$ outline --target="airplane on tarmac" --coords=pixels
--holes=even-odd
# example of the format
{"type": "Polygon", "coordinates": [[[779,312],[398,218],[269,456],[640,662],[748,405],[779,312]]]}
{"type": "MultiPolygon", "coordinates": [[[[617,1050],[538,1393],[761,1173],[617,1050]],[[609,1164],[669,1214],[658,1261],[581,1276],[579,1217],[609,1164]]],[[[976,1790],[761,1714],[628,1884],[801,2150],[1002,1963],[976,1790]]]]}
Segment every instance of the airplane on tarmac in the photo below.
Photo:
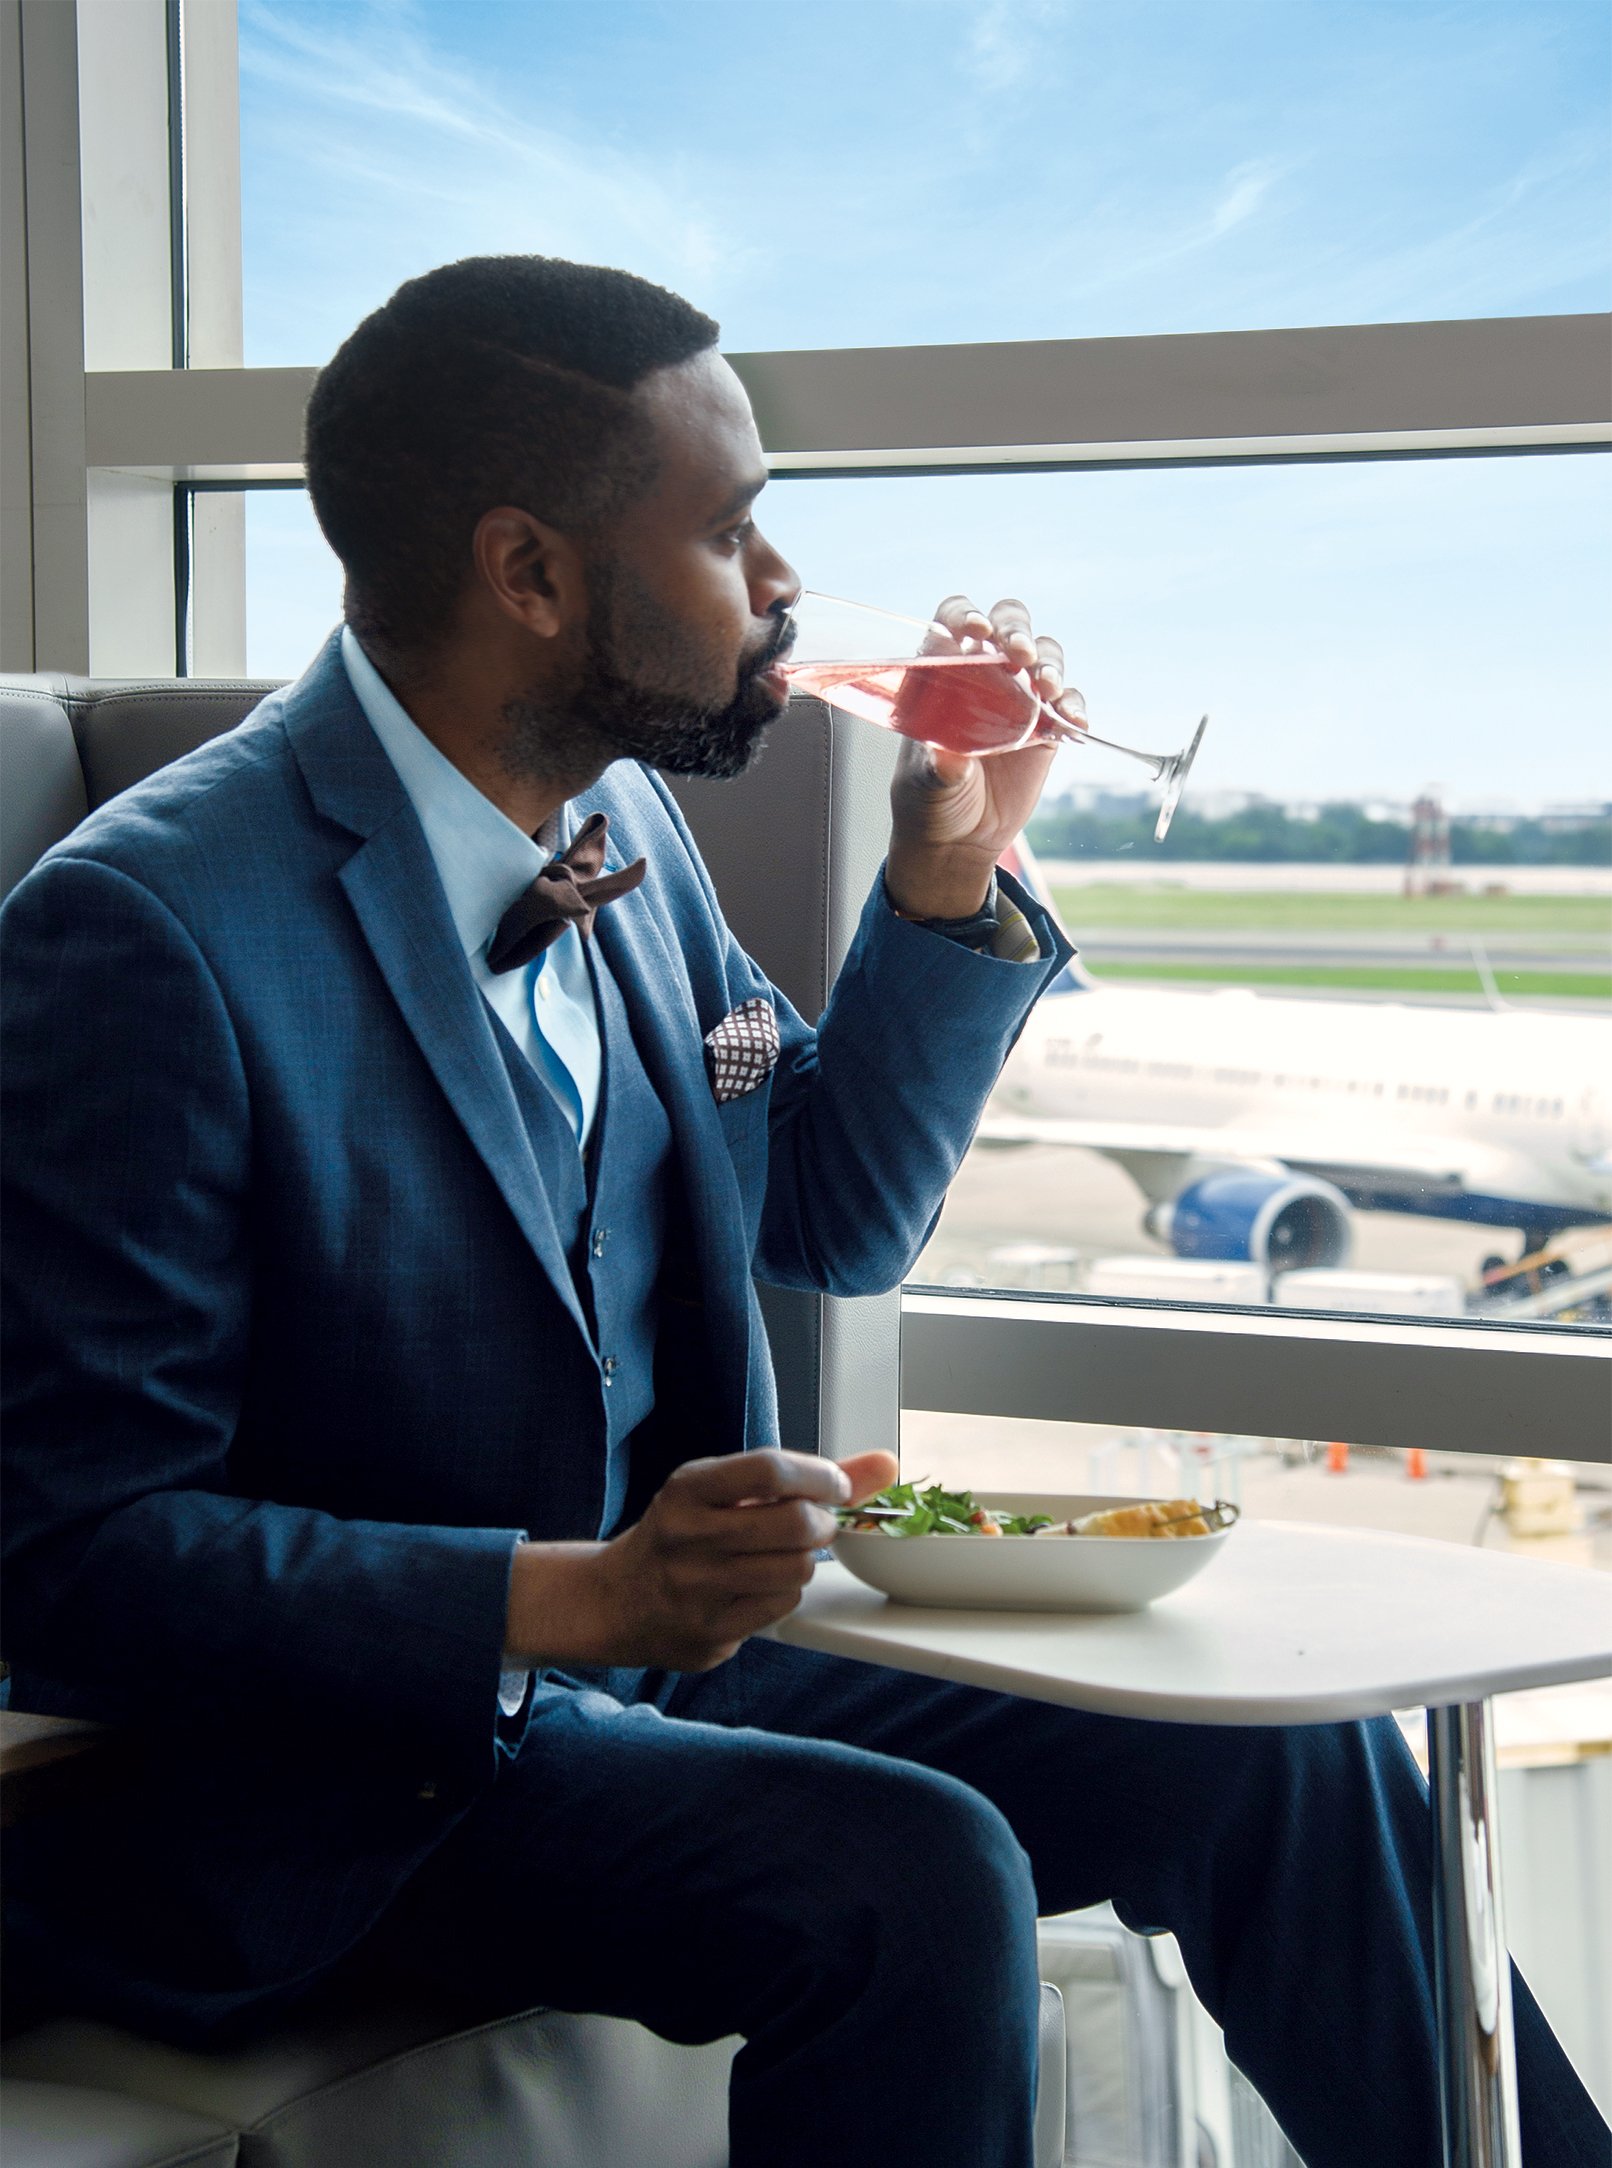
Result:
{"type": "MultiPolygon", "coordinates": [[[[1278,1269],[1343,1266],[1351,1250],[1353,1209],[1384,1211],[1521,1229],[1531,1250],[1566,1228],[1612,1221],[1612,1022],[1542,1010],[1486,1010],[1273,997],[1240,988],[1193,991],[1098,984],[1076,960],[1043,995],[1006,1065],[977,1134],[983,1144],[1053,1143],[1088,1148],[1120,1164],[1148,1202],[1143,1225],[1183,1257],[1251,1260],[1278,1269]]],[[[1022,840],[1002,863],[1053,908],[1031,851],[1022,840]]]]}

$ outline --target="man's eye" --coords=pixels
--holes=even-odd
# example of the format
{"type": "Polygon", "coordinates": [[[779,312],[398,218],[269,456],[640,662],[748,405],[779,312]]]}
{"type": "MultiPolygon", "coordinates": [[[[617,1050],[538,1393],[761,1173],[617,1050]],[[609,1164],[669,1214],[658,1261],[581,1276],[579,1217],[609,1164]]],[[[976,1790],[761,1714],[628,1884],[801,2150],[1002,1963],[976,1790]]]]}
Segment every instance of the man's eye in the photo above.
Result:
{"type": "Polygon", "coordinates": [[[746,519],[737,526],[726,531],[718,538],[723,544],[736,548],[743,546],[755,532],[754,520],[746,519]]]}

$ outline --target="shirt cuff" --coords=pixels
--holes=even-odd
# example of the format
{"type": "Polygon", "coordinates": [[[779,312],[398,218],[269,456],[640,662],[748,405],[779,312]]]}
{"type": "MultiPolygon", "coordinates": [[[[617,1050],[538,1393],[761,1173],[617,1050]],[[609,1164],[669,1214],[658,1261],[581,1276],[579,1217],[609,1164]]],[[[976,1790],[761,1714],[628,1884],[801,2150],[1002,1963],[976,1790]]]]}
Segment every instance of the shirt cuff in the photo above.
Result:
{"type": "Polygon", "coordinates": [[[1045,957],[1040,940],[1024,913],[999,887],[994,879],[988,903],[994,907],[998,927],[990,943],[988,953],[1000,960],[1018,963],[1043,962],[1045,957]]]}
{"type": "Polygon", "coordinates": [[[909,921],[975,952],[988,954],[1002,961],[1020,962],[1045,961],[1041,944],[1024,913],[1003,893],[994,875],[985,900],[979,912],[957,919],[929,918],[909,921]]]}

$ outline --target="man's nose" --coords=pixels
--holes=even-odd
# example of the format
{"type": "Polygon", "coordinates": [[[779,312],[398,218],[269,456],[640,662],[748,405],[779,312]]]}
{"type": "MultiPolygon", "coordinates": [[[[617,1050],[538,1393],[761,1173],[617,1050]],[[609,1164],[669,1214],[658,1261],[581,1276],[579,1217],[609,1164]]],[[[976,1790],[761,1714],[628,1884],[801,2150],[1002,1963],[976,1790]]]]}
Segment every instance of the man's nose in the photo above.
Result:
{"type": "Polygon", "coordinates": [[[762,540],[751,567],[750,582],[752,611],[759,617],[777,615],[792,608],[802,592],[802,581],[792,565],[770,544],[762,540]]]}

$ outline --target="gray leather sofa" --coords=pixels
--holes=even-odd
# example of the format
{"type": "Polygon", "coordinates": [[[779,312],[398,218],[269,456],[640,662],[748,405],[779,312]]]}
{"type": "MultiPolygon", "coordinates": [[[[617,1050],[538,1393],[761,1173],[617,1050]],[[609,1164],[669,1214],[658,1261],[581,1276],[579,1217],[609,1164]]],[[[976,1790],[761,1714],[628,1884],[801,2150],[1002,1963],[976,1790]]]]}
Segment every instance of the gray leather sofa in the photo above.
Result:
{"type": "MultiPolygon", "coordinates": [[[[0,2157],[12,2168],[368,2168],[718,2168],[726,2160],[725,2093],[734,2040],[690,2050],[624,2021],[535,2010],[472,2026],[449,2005],[375,2000],[282,2030],[245,2050],[194,2054],[65,2014],[35,2024],[6,2041],[0,2090],[0,2157]]],[[[799,1006],[816,1014],[880,855],[890,749],[878,734],[837,723],[819,703],[801,701],[775,732],[765,760],[738,786],[688,785],[683,800],[734,928],[799,1006]],[[764,866],[750,846],[757,833],[770,839],[764,866]]],[[[261,684],[188,680],[122,683],[39,677],[0,681],[0,896],[92,808],[207,738],[234,726],[269,688],[261,684]]],[[[868,1444],[867,1407],[895,1408],[895,1300],[845,1306],[791,1296],[767,1312],[778,1358],[787,1443],[834,1449],[853,1402],[861,1402],[857,1442],[868,1444]]],[[[1063,2015],[1056,1987],[1044,1988],[1037,2168],[1063,2163],[1066,2093],[1063,2015]]]]}

